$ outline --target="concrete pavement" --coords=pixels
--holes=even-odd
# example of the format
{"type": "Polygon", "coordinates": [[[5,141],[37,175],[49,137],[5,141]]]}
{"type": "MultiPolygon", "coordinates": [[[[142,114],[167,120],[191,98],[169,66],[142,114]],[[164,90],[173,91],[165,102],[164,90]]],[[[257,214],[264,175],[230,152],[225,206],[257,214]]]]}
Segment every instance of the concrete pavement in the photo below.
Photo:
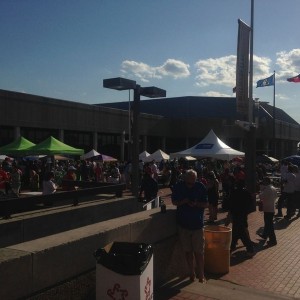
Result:
{"type": "MultiPolygon", "coordinates": [[[[263,212],[257,211],[249,215],[248,219],[250,235],[252,240],[255,244],[256,255],[250,259],[246,257],[246,251],[240,241],[237,249],[231,257],[230,270],[228,274],[219,276],[211,274],[205,274],[208,281],[205,285],[198,282],[191,283],[186,279],[178,279],[167,284],[158,291],[155,299],[164,300],[205,299],[300,299],[300,218],[295,217],[288,221],[282,218],[275,219],[275,228],[278,245],[269,248],[262,239],[256,234],[261,232],[263,228],[263,212]]],[[[167,205],[171,205],[170,194],[169,188],[159,190],[159,194],[167,205]]],[[[220,210],[218,214],[218,219],[217,224],[223,225],[226,214],[220,210]]],[[[208,216],[206,213],[206,220],[208,216]]]]}

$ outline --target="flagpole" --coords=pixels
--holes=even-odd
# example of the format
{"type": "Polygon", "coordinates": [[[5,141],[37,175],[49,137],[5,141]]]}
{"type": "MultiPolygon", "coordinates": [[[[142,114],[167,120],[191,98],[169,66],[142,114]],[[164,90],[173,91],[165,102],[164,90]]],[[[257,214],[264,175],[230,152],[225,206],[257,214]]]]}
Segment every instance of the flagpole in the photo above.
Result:
{"type": "Polygon", "coordinates": [[[255,199],[256,185],[256,176],[255,178],[256,167],[256,124],[253,124],[253,118],[254,120],[253,111],[253,52],[254,28],[254,0],[251,0],[251,24],[250,47],[249,71],[249,86],[248,97],[249,109],[248,113],[249,131],[245,133],[246,144],[245,155],[246,184],[247,189],[250,191],[253,197],[253,204],[257,200],[255,199]]]}
{"type": "Polygon", "coordinates": [[[274,77],[273,94],[273,156],[276,157],[276,113],[275,96],[275,69],[274,71],[274,77]]]}
{"type": "Polygon", "coordinates": [[[249,111],[248,120],[250,124],[250,126],[253,121],[253,48],[254,22],[254,0],[251,0],[251,26],[250,45],[250,53],[249,72],[249,111]]]}

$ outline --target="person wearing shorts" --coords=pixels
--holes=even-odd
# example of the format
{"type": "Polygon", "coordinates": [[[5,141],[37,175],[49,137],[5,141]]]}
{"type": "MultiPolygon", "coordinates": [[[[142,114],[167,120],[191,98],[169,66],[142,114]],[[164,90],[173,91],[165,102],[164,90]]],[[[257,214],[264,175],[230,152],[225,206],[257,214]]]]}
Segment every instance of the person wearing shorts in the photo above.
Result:
{"type": "Polygon", "coordinates": [[[191,169],[186,172],[184,177],[184,181],[177,183],[174,187],[172,193],[172,202],[177,208],[176,216],[177,216],[178,231],[179,239],[182,245],[189,270],[189,276],[191,281],[194,281],[196,276],[195,273],[194,259],[199,273],[198,274],[199,282],[205,282],[204,269],[204,235],[203,231],[204,219],[204,209],[208,206],[207,191],[205,187],[201,182],[197,182],[197,172],[191,169]]]}

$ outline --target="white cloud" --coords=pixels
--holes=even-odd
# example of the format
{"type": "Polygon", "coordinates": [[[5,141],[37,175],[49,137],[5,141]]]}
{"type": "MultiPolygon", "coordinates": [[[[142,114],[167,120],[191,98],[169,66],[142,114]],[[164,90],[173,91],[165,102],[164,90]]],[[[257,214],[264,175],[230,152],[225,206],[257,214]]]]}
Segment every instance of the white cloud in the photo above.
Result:
{"type": "MultiPolygon", "coordinates": [[[[236,84],[236,55],[223,56],[223,57],[203,59],[197,61],[194,65],[197,74],[195,78],[197,87],[205,87],[210,85],[228,87],[233,88],[236,84]]],[[[268,57],[253,55],[253,84],[256,85],[256,81],[269,77],[273,74],[274,69],[276,69],[276,82],[286,82],[287,78],[299,74],[300,66],[300,49],[293,49],[290,51],[283,51],[276,53],[276,62],[273,61],[268,57]]],[[[121,72],[127,75],[133,75],[143,82],[147,82],[151,79],[161,79],[166,77],[170,77],[174,79],[186,78],[191,75],[190,69],[190,65],[180,60],[172,59],[168,59],[160,66],[151,66],[145,63],[127,60],[123,61],[121,67],[121,72]]],[[[207,92],[210,93],[218,93],[216,92],[207,92]]]]}
{"type": "Polygon", "coordinates": [[[201,86],[199,87],[207,86],[211,84],[218,85],[224,85],[232,87],[235,86],[236,76],[236,55],[229,55],[231,56],[226,56],[218,58],[211,58],[204,60],[200,60],[195,63],[196,72],[200,75],[196,75],[196,85],[201,86]]]}
{"type": "Polygon", "coordinates": [[[270,58],[266,57],[261,57],[254,55],[253,56],[253,81],[255,82],[262,79],[266,78],[272,75],[273,71],[271,68],[272,64],[272,60],[270,58]]]}
{"type": "Polygon", "coordinates": [[[158,72],[163,75],[166,76],[170,76],[176,79],[179,78],[185,78],[189,76],[190,74],[189,67],[191,67],[187,64],[181,61],[173,59],[168,59],[162,66],[157,68],[158,72]]]}
{"type": "Polygon", "coordinates": [[[227,94],[215,91],[207,91],[209,92],[202,93],[201,96],[216,97],[232,97],[232,95],[227,94]]]}
{"type": "Polygon", "coordinates": [[[275,95],[277,100],[280,100],[285,101],[290,99],[291,98],[283,94],[279,94],[275,93],[277,94],[275,95]]]}
{"type": "Polygon", "coordinates": [[[278,67],[278,72],[276,72],[276,80],[282,80],[286,81],[287,78],[295,76],[299,74],[300,66],[300,49],[292,49],[291,51],[287,52],[288,51],[283,51],[276,53],[277,58],[276,60],[276,64],[278,67]]]}
{"type": "Polygon", "coordinates": [[[181,61],[173,59],[168,59],[162,66],[154,67],[150,66],[147,64],[140,62],[126,60],[122,62],[121,68],[121,72],[127,74],[132,74],[137,77],[142,81],[146,82],[153,78],[160,79],[163,77],[171,77],[175,79],[181,78],[185,78],[190,76],[189,65],[181,61]]]}
{"type": "MultiPolygon", "coordinates": [[[[204,60],[199,60],[195,65],[197,73],[200,73],[196,77],[196,85],[201,86],[199,87],[207,86],[212,84],[217,85],[221,85],[230,87],[234,87],[236,83],[236,55],[231,55],[218,58],[211,58],[204,60]]],[[[266,57],[261,57],[254,55],[253,58],[254,77],[253,80],[256,81],[263,78],[268,77],[272,75],[271,66],[272,60],[266,57]]]]}
{"type": "Polygon", "coordinates": [[[137,77],[142,81],[147,82],[149,78],[159,78],[161,77],[157,77],[155,73],[155,68],[151,67],[145,63],[126,60],[124,62],[123,60],[121,67],[122,67],[121,72],[125,73],[126,74],[132,74],[137,77]]]}

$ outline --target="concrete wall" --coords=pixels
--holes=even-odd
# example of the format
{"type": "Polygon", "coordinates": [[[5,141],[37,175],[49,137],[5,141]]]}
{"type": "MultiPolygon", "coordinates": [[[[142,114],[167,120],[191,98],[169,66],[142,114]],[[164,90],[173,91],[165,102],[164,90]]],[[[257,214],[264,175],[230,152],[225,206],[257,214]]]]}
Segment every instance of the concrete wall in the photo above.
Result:
{"type": "Polygon", "coordinates": [[[107,220],[134,213],[143,210],[142,204],[138,202],[132,197],[115,198],[113,199],[98,201],[95,196],[94,201],[80,203],[78,206],[72,206],[68,205],[61,207],[53,207],[30,212],[17,215],[13,215],[13,219],[4,220],[0,220],[0,247],[4,247],[10,245],[19,243],[50,235],[88,225],[98,222],[107,220]]]}
{"type": "MultiPolygon", "coordinates": [[[[160,213],[160,208],[141,212],[111,220],[105,221],[26,242],[0,249],[0,272],[1,280],[0,299],[10,300],[28,296],[61,284],[77,277],[85,273],[95,270],[96,262],[93,254],[96,249],[101,248],[113,241],[141,242],[154,245],[154,284],[157,285],[186,272],[186,267],[176,235],[176,225],[175,210],[173,206],[167,206],[167,213],[160,213]]],[[[64,289],[65,295],[56,295],[56,297],[70,298],[70,290],[64,289]]],[[[86,293],[93,292],[95,286],[80,286],[80,289],[90,289],[86,293]]]]}

